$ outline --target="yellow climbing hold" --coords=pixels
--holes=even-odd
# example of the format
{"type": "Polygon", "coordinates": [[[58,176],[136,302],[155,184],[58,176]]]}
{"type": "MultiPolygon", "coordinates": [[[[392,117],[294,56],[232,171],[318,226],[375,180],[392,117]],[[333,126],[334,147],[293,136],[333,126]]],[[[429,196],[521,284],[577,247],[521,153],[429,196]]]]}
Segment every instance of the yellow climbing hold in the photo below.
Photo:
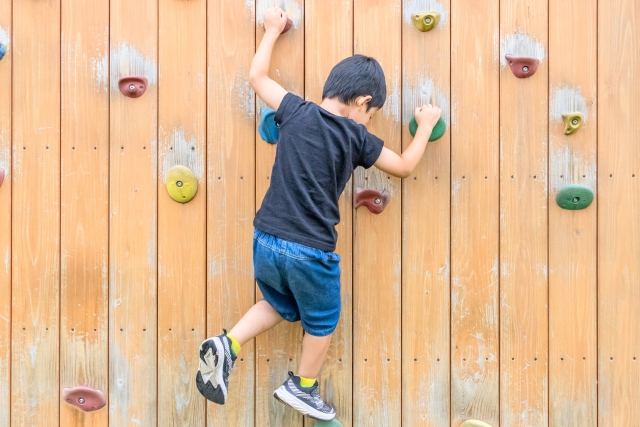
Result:
{"type": "Polygon", "coordinates": [[[460,427],[492,427],[491,425],[479,420],[467,420],[460,425],[460,427]]]}
{"type": "Polygon", "coordinates": [[[583,122],[583,114],[579,112],[575,112],[570,114],[564,114],[562,115],[565,126],[565,135],[569,135],[573,134],[577,132],[581,126],[583,122]]]}
{"type": "Polygon", "coordinates": [[[197,179],[193,172],[189,168],[178,165],[170,169],[166,178],[166,188],[171,198],[175,201],[181,203],[186,203],[193,199],[197,191],[197,179]]]}
{"type": "Polygon", "coordinates": [[[432,30],[439,23],[440,19],[440,13],[436,12],[422,12],[420,13],[414,13],[412,16],[412,21],[414,25],[418,30],[422,32],[426,32],[432,30]]]}

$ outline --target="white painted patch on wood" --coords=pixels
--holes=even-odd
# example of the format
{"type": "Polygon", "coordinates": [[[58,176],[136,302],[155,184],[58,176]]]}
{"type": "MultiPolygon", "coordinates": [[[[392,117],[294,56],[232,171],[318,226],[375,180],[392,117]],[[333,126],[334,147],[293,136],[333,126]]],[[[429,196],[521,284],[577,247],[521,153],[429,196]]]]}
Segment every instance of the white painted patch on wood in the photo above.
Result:
{"type": "Polygon", "coordinates": [[[403,17],[405,22],[413,26],[413,21],[412,16],[414,13],[427,12],[437,12],[441,14],[440,21],[435,30],[440,29],[448,22],[449,11],[446,7],[436,0],[405,0],[403,4],[403,17]]]}
{"type": "Polygon", "coordinates": [[[261,25],[264,24],[264,16],[267,10],[272,7],[280,7],[286,12],[288,17],[293,21],[293,27],[297,29],[302,21],[303,12],[299,4],[294,0],[258,0],[257,3],[256,17],[257,23],[261,25]]]}
{"type": "Polygon", "coordinates": [[[118,81],[121,77],[133,75],[140,75],[146,77],[149,85],[155,85],[157,82],[157,64],[155,59],[141,53],[132,46],[122,43],[111,51],[111,78],[110,87],[112,91],[119,91],[118,85],[118,81]]]}
{"type": "Polygon", "coordinates": [[[98,91],[107,89],[108,79],[109,70],[108,65],[107,53],[105,52],[102,56],[91,58],[91,67],[93,76],[96,83],[96,90],[98,91]]]}
{"type": "Polygon", "coordinates": [[[560,86],[554,90],[550,105],[550,120],[557,122],[563,122],[562,115],[578,112],[582,113],[583,117],[583,121],[586,125],[588,118],[588,110],[586,102],[581,93],[581,89],[567,86],[560,86]]]}
{"type": "Polygon", "coordinates": [[[10,44],[10,35],[9,31],[4,28],[0,26],[0,43],[1,43],[6,46],[7,53],[9,52],[10,44]]]}
{"type": "Polygon", "coordinates": [[[254,119],[255,115],[255,94],[246,76],[246,71],[238,70],[236,74],[235,83],[231,95],[231,107],[242,113],[245,116],[254,119]]]}
{"type": "Polygon", "coordinates": [[[388,88],[386,101],[383,107],[384,114],[392,118],[394,121],[399,123],[401,119],[401,94],[399,80],[399,73],[395,73],[396,76],[393,80],[390,88],[388,88]]]}
{"type": "MultiPolygon", "coordinates": [[[[10,138],[5,141],[3,129],[2,131],[0,128],[0,169],[4,169],[5,175],[5,183],[10,177],[11,167],[10,158],[11,160],[10,153],[10,142],[9,144],[10,138]]],[[[10,129],[6,129],[7,131],[10,129]]]]}
{"type": "Polygon", "coordinates": [[[160,135],[168,146],[165,150],[161,150],[160,167],[160,178],[164,184],[168,173],[173,166],[180,165],[189,168],[201,183],[204,176],[204,153],[199,153],[195,136],[191,135],[185,135],[184,128],[180,127],[171,130],[167,132],[161,128],[160,135]]]}
{"type": "Polygon", "coordinates": [[[567,185],[574,184],[584,185],[590,187],[596,193],[597,169],[595,150],[591,154],[590,159],[586,159],[576,153],[569,147],[565,146],[552,152],[550,159],[550,170],[551,178],[550,187],[551,193],[554,197],[560,190],[567,185]]]}
{"type": "Polygon", "coordinates": [[[541,61],[546,57],[546,54],[544,46],[524,33],[518,33],[507,36],[501,40],[500,57],[501,65],[505,68],[508,64],[505,55],[522,56],[535,58],[541,61]]]}
{"type": "Polygon", "coordinates": [[[415,108],[427,104],[433,104],[442,109],[442,117],[449,128],[451,122],[450,103],[449,93],[443,91],[435,85],[432,78],[425,76],[418,76],[415,80],[411,76],[405,80],[403,87],[403,124],[407,125],[411,120],[414,115],[415,108]]]}

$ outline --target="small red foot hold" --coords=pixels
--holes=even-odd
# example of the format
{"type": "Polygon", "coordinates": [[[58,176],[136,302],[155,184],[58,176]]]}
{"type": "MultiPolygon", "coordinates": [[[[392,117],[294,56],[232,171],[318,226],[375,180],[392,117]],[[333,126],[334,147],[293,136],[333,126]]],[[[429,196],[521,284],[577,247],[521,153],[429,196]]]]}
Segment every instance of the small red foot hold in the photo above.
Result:
{"type": "Polygon", "coordinates": [[[148,83],[147,77],[142,76],[126,76],[119,79],[118,83],[119,89],[122,94],[127,97],[133,98],[137,98],[141,96],[145,93],[148,83]]]}
{"type": "Polygon", "coordinates": [[[511,69],[514,75],[518,78],[527,78],[532,76],[537,70],[539,66],[539,60],[535,58],[529,57],[520,57],[509,55],[504,56],[508,62],[511,69]]]}
{"type": "Polygon", "coordinates": [[[103,393],[99,390],[84,386],[78,386],[76,387],[63,389],[63,399],[68,403],[83,411],[88,412],[100,409],[106,405],[106,400],[103,393]]]}
{"type": "Polygon", "coordinates": [[[383,211],[390,200],[390,194],[385,191],[381,192],[373,189],[356,189],[355,198],[355,210],[364,205],[371,212],[375,214],[379,214],[383,211]]]}

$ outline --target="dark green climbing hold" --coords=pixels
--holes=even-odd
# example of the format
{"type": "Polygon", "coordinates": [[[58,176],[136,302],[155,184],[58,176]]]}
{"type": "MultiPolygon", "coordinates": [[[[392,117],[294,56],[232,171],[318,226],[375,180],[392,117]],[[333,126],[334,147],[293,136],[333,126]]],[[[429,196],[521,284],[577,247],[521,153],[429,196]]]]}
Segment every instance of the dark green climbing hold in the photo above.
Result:
{"type": "MultiPolygon", "coordinates": [[[[430,136],[429,141],[434,141],[440,139],[446,131],[446,123],[441,116],[438,121],[434,127],[430,136]]],[[[410,121],[409,128],[410,132],[412,136],[415,136],[418,126],[414,116],[410,121]]]]}
{"type": "Polygon", "coordinates": [[[569,210],[579,210],[587,208],[592,202],[594,198],[593,190],[587,186],[572,184],[561,189],[557,195],[556,200],[557,203],[561,208],[569,210]]]}

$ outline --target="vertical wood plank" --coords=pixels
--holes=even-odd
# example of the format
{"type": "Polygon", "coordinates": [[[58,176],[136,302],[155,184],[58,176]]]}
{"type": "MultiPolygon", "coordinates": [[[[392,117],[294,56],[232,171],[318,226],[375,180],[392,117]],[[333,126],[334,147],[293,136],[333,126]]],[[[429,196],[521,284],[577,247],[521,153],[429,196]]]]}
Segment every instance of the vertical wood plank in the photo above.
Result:
{"type": "Polygon", "coordinates": [[[530,0],[516,2],[507,0],[502,0],[500,6],[501,50],[500,115],[501,155],[500,178],[500,271],[500,419],[503,426],[546,426],[548,422],[548,347],[547,202],[548,61],[543,56],[536,74],[526,79],[516,79],[506,62],[504,55],[514,53],[510,49],[522,44],[525,37],[529,37],[536,52],[547,48],[547,3],[530,0]]]}
{"type": "Polygon", "coordinates": [[[157,40],[158,2],[142,2],[133,7],[130,2],[122,0],[110,0],[110,47],[110,221],[109,296],[110,300],[109,361],[110,365],[109,400],[109,424],[113,427],[136,425],[154,426],[157,421],[157,137],[157,40]],[[149,80],[146,92],[141,97],[133,99],[123,96],[118,89],[118,79],[130,75],[143,75],[149,80]]]}
{"type": "Polygon", "coordinates": [[[11,348],[11,239],[12,234],[11,223],[12,206],[11,202],[12,158],[11,154],[12,132],[11,124],[12,118],[11,101],[12,68],[11,23],[12,2],[8,0],[0,1],[0,43],[6,47],[7,53],[0,63],[0,169],[4,175],[4,181],[0,187],[0,427],[9,427],[11,402],[10,385],[11,372],[10,368],[11,348]]]}
{"type": "MultiPolygon", "coordinates": [[[[449,369],[450,321],[450,134],[448,130],[442,138],[428,144],[423,158],[411,176],[403,180],[402,237],[402,275],[403,279],[402,302],[402,421],[404,426],[449,426],[450,412],[450,373],[449,369]]],[[[402,14],[402,135],[403,149],[407,148],[413,139],[408,128],[416,107],[426,104],[433,104],[442,108],[442,117],[450,128],[450,63],[449,59],[451,23],[449,1],[404,0],[402,14]],[[413,24],[413,14],[431,11],[442,13],[439,25],[429,32],[420,32],[413,24]],[[430,60],[415,52],[428,52],[430,60]]]]}
{"type": "MultiPolygon", "coordinates": [[[[248,82],[248,75],[255,48],[255,5],[253,1],[236,0],[220,2],[208,2],[208,69],[207,162],[207,281],[207,336],[220,334],[223,328],[230,329],[254,303],[255,297],[252,257],[253,219],[255,212],[255,96],[248,82]]],[[[252,340],[244,345],[230,377],[228,400],[223,407],[212,403],[207,405],[207,426],[247,427],[263,424],[254,422],[255,348],[252,340]]]]}
{"type": "Polygon", "coordinates": [[[13,98],[13,111],[12,248],[12,367],[11,384],[12,426],[59,426],[59,362],[60,196],[60,2],[54,0],[45,2],[13,1],[13,86],[21,94],[13,98]]]}
{"type": "MultiPolygon", "coordinates": [[[[109,120],[108,46],[109,40],[109,1],[91,2],[62,2],[62,44],[61,65],[62,87],[61,126],[61,272],[60,390],[81,385],[99,389],[108,397],[108,298],[109,120]]],[[[60,424],[66,426],[85,426],[106,427],[108,422],[108,408],[92,412],[82,412],[60,399],[60,424]]]]}
{"type": "Polygon", "coordinates": [[[555,201],[557,194],[565,185],[582,184],[596,190],[596,127],[597,1],[578,1],[549,2],[549,80],[550,102],[549,129],[550,140],[549,173],[550,186],[549,201],[549,425],[555,427],[575,425],[596,427],[597,423],[597,320],[596,316],[597,268],[596,250],[597,224],[597,202],[584,210],[574,211],[561,209],[555,201]],[[576,134],[565,136],[562,114],[572,113],[581,110],[586,122],[576,134]]]}
{"type": "MultiPolygon", "coordinates": [[[[401,196],[400,179],[390,177],[373,167],[367,171],[361,168],[355,171],[354,186],[389,191],[391,200],[381,215],[374,215],[364,208],[356,211],[354,221],[354,374],[354,407],[353,424],[357,426],[399,426],[401,422],[401,196]]],[[[387,91],[387,99],[383,108],[372,120],[368,127],[370,131],[385,141],[385,146],[396,152],[401,151],[400,107],[401,85],[401,0],[354,0],[354,53],[376,57],[385,72],[387,91]]]]}
{"type": "Polygon", "coordinates": [[[500,179],[499,100],[500,88],[499,49],[496,40],[499,29],[499,0],[480,3],[466,0],[454,0],[452,10],[452,103],[455,107],[452,137],[452,314],[452,425],[458,425],[467,419],[478,419],[495,426],[499,426],[499,269],[499,191],[500,179]]]}
{"type": "MultiPolygon", "coordinates": [[[[353,324],[352,311],[352,182],[348,182],[339,203],[340,209],[340,223],[336,228],[339,236],[336,251],[341,257],[341,311],[340,320],[334,333],[326,361],[319,379],[321,393],[324,400],[336,407],[337,417],[343,426],[352,426],[352,398],[353,394],[352,381],[352,328],[353,324]]],[[[335,0],[306,0],[305,41],[305,93],[306,99],[316,103],[321,103],[324,84],[333,66],[343,59],[351,55],[353,51],[353,1],[335,0]]],[[[316,425],[312,419],[307,419],[304,424],[310,426],[316,425]]]]}
{"type": "Polygon", "coordinates": [[[205,168],[206,146],[206,6],[205,0],[180,1],[160,0],[158,6],[158,66],[160,78],[158,90],[158,329],[158,375],[158,425],[186,425],[196,427],[205,425],[205,404],[195,385],[195,374],[198,368],[198,358],[193,355],[205,332],[206,276],[206,177],[205,168]],[[165,185],[168,172],[175,166],[185,166],[195,174],[199,189],[194,199],[184,204],[174,201],[169,195],[165,185]]]}
{"type": "MultiPolygon", "coordinates": [[[[302,329],[299,322],[291,323],[283,321],[278,326],[256,338],[256,423],[271,427],[282,426],[302,426],[302,416],[294,410],[274,399],[273,392],[286,380],[288,371],[297,371],[298,361],[301,347],[302,329]]],[[[278,39],[272,55],[269,74],[273,78],[287,90],[304,98],[304,0],[256,0],[256,48],[264,35],[263,19],[264,13],[271,6],[281,6],[293,21],[293,28],[278,39]]],[[[256,209],[260,206],[269,186],[272,167],[277,146],[265,143],[256,132],[256,209]]],[[[260,108],[265,105],[258,97],[256,124],[260,121],[260,108]]],[[[258,301],[261,296],[258,290],[258,301]]]]}
{"type": "Polygon", "coordinates": [[[600,426],[634,425],[640,417],[638,398],[640,391],[640,288],[640,226],[638,220],[640,213],[640,129],[637,122],[640,115],[640,81],[636,73],[640,65],[639,46],[640,10],[635,0],[622,0],[614,2],[598,1],[598,187],[599,191],[598,238],[598,365],[599,376],[598,418],[600,426]]]}

